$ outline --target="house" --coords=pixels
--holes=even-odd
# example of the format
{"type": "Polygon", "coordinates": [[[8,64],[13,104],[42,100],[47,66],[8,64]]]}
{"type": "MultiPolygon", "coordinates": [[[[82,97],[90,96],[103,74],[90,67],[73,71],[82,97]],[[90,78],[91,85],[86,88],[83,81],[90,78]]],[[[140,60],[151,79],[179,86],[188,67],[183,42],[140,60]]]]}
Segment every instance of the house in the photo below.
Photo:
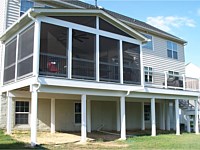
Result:
{"type": "Polygon", "coordinates": [[[120,131],[121,139],[126,139],[126,130],[140,129],[144,130],[148,128],[152,130],[152,136],[156,136],[156,129],[167,130],[176,130],[176,134],[180,135],[179,101],[195,100],[195,132],[199,133],[198,120],[198,105],[199,89],[192,89],[187,87],[185,83],[187,79],[185,75],[184,45],[186,41],[156,28],[138,20],[76,0],[72,1],[66,1],[62,0],[56,1],[37,1],[31,4],[37,6],[25,12],[20,12],[20,5],[17,5],[11,0],[4,6],[7,6],[5,17],[6,22],[1,24],[7,28],[0,37],[2,43],[1,58],[1,124],[6,125],[7,133],[10,134],[13,129],[31,129],[31,143],[34,147],[37,141],[37,130],[45,130],[53,132],[58,131],[81,131],[81,141],[85,143],[87,136],[87,132],[98,130],[100,127],[104,130],[111,130],[120,131]]]}

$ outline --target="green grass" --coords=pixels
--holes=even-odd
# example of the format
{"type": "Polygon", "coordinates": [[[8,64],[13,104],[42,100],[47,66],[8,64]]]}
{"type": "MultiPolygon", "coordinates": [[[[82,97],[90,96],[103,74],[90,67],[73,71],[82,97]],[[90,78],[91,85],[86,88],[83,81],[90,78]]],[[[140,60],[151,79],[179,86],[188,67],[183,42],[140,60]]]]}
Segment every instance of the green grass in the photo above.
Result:
{"type": "Polygon", "coordinates": [[[19,142],[15,140],[12,139],[9,135],[5,135],[3,131],[1,129],[0,131],[0,149],[11,149],[9,148],[16,149],[22,149],[26,148],[26,147],[25,143],[19,142]]]}
{"type": "MultiPolygon", "coordinates": [[[[161,149],[166,150],[170,149],[191,150],[200,149],[200,135],[196,135],[193,133],[190,134],[184,133],[179,136],[177,136],[174,134],[159,134],[159,135],[155,137],[147,136],[146,135],[129,138],[125,141],[110,141],[112,142],[96,141],[90,142],[87,144],[77,144],[73,143],[54,145],[41,145],[35,148],[40,149],[75,149],[79,150],[80,149],[84,150],[89,149],[110,149],[108,150],[115,149],[124,149],[128,150],[133,149],[139,150],[142,149],[146,150],[153,149],[161,149]]],[[[18,141],[12,139],[9,135],[5,135],[3,131],[1,129],[0,132],[0,149],[32,149],[29,143],[18,142],[18,141]]]]}
{"type": "Polygon", "coordinates": [[[182,149],[180,150],[184,149],[187,150],[200,149],[200,135],[196,135],[193,133],[190,134],[184,133],[179,136],[175,135],[176,134],[159,135],[155,137],[147,136],[143,136],[131,138],[124,142],[125,143],[129,145],[128,149],[182,149]]]}

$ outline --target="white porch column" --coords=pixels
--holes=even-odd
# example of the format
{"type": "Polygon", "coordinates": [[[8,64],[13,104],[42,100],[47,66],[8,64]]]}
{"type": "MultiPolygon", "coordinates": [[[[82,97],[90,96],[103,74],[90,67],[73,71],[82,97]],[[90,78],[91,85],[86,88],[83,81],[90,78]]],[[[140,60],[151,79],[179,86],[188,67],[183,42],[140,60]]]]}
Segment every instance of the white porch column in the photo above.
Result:
{"type": "Polygon", "coordinates": [[[36,146],[37,138],[37,118],[38,102],[38,98],[37,85],[32,85],[31,102],[31,146],[36,146]]]}
{"type": "Polygon", "coordinates": [[[169,112],[170,108],[169,110],[170,105],[169,107],[169,101],[167,101],[166,104],[166,128],[169,132],[170,130],[170,110],[169,112]]]}
{"type": "Polygon", "coordinates": [[[179,101],[177,98],[175,101],[175,109],[176,123],[176,135],[180,135],[180,124],[179,111],[179,101]]]}
{"type": "Polygon", "coordinates": [[[156,124],[155,111],[155,98],[152,98],[151,101],[151,117],[152,131],[152,136],[156,136],[156,124]]]}
{"type": "Polygon", "coordinates": [[[198,117],[199,119],[198,114],[198,100],[195,100],[195,133],[198,134],[199,134],[199,126],[198,117]]]}
{"type": "Polygon", "coordinates": [[[142,102],[141,105],[141,130],[145,130],[145,124],[144,111],[144,102],[142,102]]]}
{"type": "Polygon", "coordinates": [[[116,121],[117,125],[117,131],[120,131],[120,107],[119,100],[117,100],[116,103],[116,111],[117,117],[116,115],[117,121],[117,123],[116,121]]]}
{"type": "Polygon", "coordinates": [[[87,133],[86,130],[86,95],[84,94],[82,95],[81,96],[81,142],[86,142],[87,133]]]}
{"type": "Polygon", "coordinates": [[[9,93],[7,93],[7,134],[11,134],[11,129],[12,115],[12,97],[9,96],[9,93]]]}
{"type": "Polygon", "coordinates": [[[121,112],[121,139],[124,140],[126,139],[126,127],[125,112],[125,96],[121,96],[120,99],[120,106],[121,110],[120,108],[121,112]]]}
{"type": "Polygon", "coordinates": [[[55,133],[55,98],[52,98],[51,101],[51,133],[55,133]]]}
{"type": "Polygon", "coordinates": [[[87,100],[87,132],[89,132],[90,134],[91,130],[91,100],[87,100]]]}
{"type": "Polygon", "coordinates": [[[191,132],[190,121],[190,117],[191,116],[187,115],[187,132],[191,133],[189,132],[191,132]]]}

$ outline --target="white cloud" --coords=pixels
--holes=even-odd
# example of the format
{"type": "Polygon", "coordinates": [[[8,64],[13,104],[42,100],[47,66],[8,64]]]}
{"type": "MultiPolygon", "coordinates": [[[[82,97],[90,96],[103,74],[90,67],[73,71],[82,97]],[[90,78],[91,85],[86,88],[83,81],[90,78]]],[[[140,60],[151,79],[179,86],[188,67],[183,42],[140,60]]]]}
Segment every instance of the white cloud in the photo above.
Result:
{"type": "Polygon", "coordinates": [[[165,17],[163,16],[159,16],[155,17],[148,17],[147,19],[147,23],[163,30],[168,32],[171,31],[172,27],[178,28],[184,26],[191,27],[195,27],[195,21],[192,19],[186,17],[170,16],[165,17]]]}

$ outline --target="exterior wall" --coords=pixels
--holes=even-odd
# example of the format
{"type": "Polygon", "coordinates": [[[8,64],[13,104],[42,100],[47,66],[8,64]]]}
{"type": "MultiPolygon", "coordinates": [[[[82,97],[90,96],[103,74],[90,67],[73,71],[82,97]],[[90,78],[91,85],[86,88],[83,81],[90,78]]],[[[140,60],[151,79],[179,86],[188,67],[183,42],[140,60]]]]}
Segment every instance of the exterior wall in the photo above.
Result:
{"type": "Polygon", "coordinates": [[[191,63],[190,63],[185,66],[186,76],[189,77],[196,78],[200,78],[200,67],[197,66],[191,63]]]}
{"type": "Polygon", "coordinates": [[[164,73],[164,71],[174,71],[179,72],[180,76],[182,74],[185,74],[185,61],[184,50],[184,46],[180,44],[177,43],[178,47],[178,60],[170,58],[168,58],[167,53],[167,40],[165,39],[160,38],[156,36],[152,35],[153,37],[153,50],[151,50],[143,48],[143,65],[145,66],[152,67],[153,69],[153,71],[158,72],[164,73]]]}
{"type": "Polygon", "coordinates": [[[7,18],[6,23],[7,21],[6,25],[6,28],[10,27],[20,16],[20,0],[8,0],[7,14],[7,18]]]}
{"type": "Polygon", "coordinates": [[[0,128],[5,128],[6,126],[6,122],[7,118],[6,120],[7,108],[7,102],[5,97],[4,96],[0,96],[1,99],[0,104],[0,128]]]}
{"type": "Polygon", "coordinates": [[[81,127],[80,124],[75,124],[74,113],[74,104],[75,102],[79,102],[81,101],[67,100],[57,100],[56,98],[55,103],[55,114],[56,112],[55,119],[55,123],[56,121],[55,125],[56,131],[80,131],[81,127]]]}
{"type": "Polygon", "coordinates": [[[91,123],[92,130],[96,130],[100,127],[102,126],[102,130],[116,130],[117,125],[116,114],[116,101],[91,101],[91,119],[92,125],[91,123]]]}

